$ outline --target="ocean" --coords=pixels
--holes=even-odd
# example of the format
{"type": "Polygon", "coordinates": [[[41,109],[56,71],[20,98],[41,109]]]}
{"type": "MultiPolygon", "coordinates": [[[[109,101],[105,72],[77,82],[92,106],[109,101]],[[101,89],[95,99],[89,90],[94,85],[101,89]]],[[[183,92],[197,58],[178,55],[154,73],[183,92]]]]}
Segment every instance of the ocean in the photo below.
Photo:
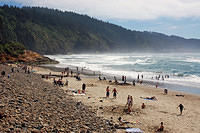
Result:
{"type": "Polygon", "coordinates": [[[105,75],[115,76],[119,78],[123,75],[127,77],[127,80],[132,81],[133,79],[137,79],[139,74],[140,79],[142,79],[141,75],[143,75],[143,80],[150,85],[160,84],[159,85],[160,88],[165,88],[188,93],[200,95],[200,54],[196,53],[166,53],[162,54],[148,53],[120,53],[115,54],[83,54],[61,55],[45,55],[48,57],[56,60],[60,62],[60,63],[53,66],[64,68],[68,66],[75,66],[94,71],[98,71],[105,75]],[[167,74],[170,78],[165,78],[167,74]],[[158,76],[160,78],[158,81],[158,76]],[[164,79],[163,81],[162,76],[164,79]]]}

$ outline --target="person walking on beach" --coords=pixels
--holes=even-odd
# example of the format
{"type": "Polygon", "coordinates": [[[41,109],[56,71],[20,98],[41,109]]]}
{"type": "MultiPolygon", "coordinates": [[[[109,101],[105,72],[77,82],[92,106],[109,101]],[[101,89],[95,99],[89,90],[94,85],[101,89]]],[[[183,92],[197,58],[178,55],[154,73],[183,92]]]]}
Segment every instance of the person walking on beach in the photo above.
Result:
{"type": "Polygon", "coordinates": [[[114,88],[112,92],[113,92],[113,98],[115,98],[116,100],[117,92],[116,88],[114,88]]]}
{"type": "Polygon", "coordinates": [[[109,90],[110,92],[109,87],[110,86],[107,86],[106,91],[106,97],[109,98],[109,93],[110,95],[109,90]]]}
{"type": "Polygon", "coordinates": [[[182,115],[182,110],[183,112],[184,107],[181,103],[178,107],[180,108],[180,115],[182,115]]]}

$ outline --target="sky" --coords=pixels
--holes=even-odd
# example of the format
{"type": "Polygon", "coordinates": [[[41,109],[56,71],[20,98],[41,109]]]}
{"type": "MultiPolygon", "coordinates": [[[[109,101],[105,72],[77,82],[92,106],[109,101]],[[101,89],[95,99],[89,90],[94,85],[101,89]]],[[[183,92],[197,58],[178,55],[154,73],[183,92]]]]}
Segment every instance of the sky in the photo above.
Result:
{"type": "Polygon", "coordinates": [[[163,33],[169,35],[174,35],[183,37],[188,38],[196,38],[200,39],[200,0],[0,0],[0,5],[5,5],[3,4],[18,6],[20,7],[25,6],[33,6],[46,7],[55,9],[59,9],[65,11],[72,11],[77,13],[86,15],[108,22],[119,25],[125,28],[133,30],[142,31],[146,31],[163,33]]]}

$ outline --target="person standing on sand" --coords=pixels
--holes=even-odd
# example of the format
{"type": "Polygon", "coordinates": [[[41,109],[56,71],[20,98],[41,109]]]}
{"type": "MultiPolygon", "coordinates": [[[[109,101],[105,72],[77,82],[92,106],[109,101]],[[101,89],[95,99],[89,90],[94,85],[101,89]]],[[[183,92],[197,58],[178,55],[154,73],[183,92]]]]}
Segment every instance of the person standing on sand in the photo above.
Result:
{"type": "Polygon", "coordinates": [[[133,80],[132,84],[133,82],[133,86],[135,86],[135,80],[133,80]]]}
{"type": "Polygon", "coordinates": [[[132,99],[133,101],[132,96],[128,95],[127,102],[126,106],[127,104],[128,106],[128,113],[132,112],[131,111],[132,106],[133,102],[132,99]]]}
{"type": "Polygon", "coordinates": [[[71,69],[71,77],[73,77],[73,71],[71,69]]]}
{"type": "Polygon", "coordinates": [[[182,115],[182,110],[183,112],[184,107],[181,103],[178,107],[180,108],[180,115],[182,115]]]}
{"type": "Polygon", "coordinates": [[[112,92],[113,92],[113,98],[115,98],[116,100],[117,92],[116,88],[114,88],[112,92]]]}
{"type": "Polygon", "coordinates": [[[85,93],[86,85],[84,82],[82,85],[82,93],[85,93]]]}
{"type": "Polygon", "coordinates": [[[109,90],[110,92],[109,87],[110,86],[107,86],[106,91],[106,97],[109,98],[109,93],[110,95],[109,90]]]}
{"type": "Polygon", "coordinates": [[[69,81],[66,79],[65,85],[68,86],[69,81]]]}

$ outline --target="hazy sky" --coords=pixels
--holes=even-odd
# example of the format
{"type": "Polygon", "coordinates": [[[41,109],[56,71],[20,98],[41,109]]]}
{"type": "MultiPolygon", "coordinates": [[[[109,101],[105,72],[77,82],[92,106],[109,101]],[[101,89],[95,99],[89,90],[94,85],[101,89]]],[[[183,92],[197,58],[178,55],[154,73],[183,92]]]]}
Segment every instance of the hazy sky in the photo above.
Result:
{"type": "Polygon", "coordinates": [[[200,38],[200,0],[0,0],[0,5],[6,4],[10,5],[25,6],[38,6],[58,9],[62,10],[71,11],[82,14],[86,14],[93,17],[119,25],[128,29],[143,31],[153,31],[163,33],[170,35],[175,35],[182,36],[188,38],[200,38]]]}

